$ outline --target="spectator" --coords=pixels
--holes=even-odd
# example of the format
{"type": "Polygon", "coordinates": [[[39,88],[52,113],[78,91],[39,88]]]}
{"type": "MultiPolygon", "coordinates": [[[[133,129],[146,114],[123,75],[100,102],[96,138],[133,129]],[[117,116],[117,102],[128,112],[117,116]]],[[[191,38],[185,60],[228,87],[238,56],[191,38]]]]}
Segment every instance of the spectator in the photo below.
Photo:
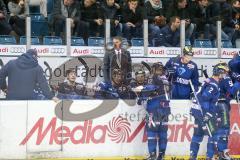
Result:
{"type": "MultiPolygon", "coordinates": [[[[216,25],[218,20],[219,21],[223,21],[224,19],[223,15],[226,13],[226,10],[222,8],[221,7],[220,2],[213,2],[209,4],[209,12],[207,24],[205,26],[205,34],[207,39],[215,39],[216,37],[217,29],[216,25]],[[220,10],[223,9],[222,11],[220,10]]],[[[222,30],[221,35],[222,39],[228,39],[230,40],[229,36],[222,30]]],[[[222,28],[224,27],[224,24],[221,25],[223,25],[222,28]]],[[[231,13],[230,16],[231,18],[231,13]]]]}
{"type": "Polygon", "coordinates": [[[165,26],[165,27],[162,28],[160,33],[160,37],[159,42],[160,40],[160,45],[168,47],[178,47],[180,44],[180,30],[179,32],[180,24],[180,18],[175,16],[170,19],[170,24],[165,26]]]}
{"type": "Polygon", "coordinates": [[[101,11],[100,7],[96,2],[96,0],[83,0],[81,4],[80,13],[81,11],[81,19],[83,23],[82,27],[78,27],[79,31],[79,33],[85,40],[90,36],[99,36],[103,37],[104,31],[104,19],[103,14],[101,11]]]}
{"type": "Polygon", "coordinates": [[[238,0],[233,0],[232,3],[232,24],[233,22],[235,32],[234,33],[232,39],[232,43],[235,48],[236,46],[236,39],[240,38],[240,1],[238,0]]]}
{"type": "Polygon", "coordinates": [[[198,90],[199,82],[199,76],[197,64],[192,61],[193,55],[193,51],[191,47],[187,47],[186,45],[183,50],[183,55],[172,58],[166,63],[165,67],[170,70],[173,70],[173,75],[171,80],[169,81],[172,81],[172,98],[175,99],[190,99],[191,89],[189,82],[189,80],[191,80],[194,86],[194,90],[198,90]]]}
{"type": "Polygon", "coordinates": [[[59,84],[58,93],[58,97],[60,97],[64,99],[81,99],[81,95],[82,96],[87,94],[85,93],[86,89],[84,85],[76,82],[76,73],[75,69],[70,69],[66,71],[67,76],[67,80],[64,82],[59,84]]]}
{"type": "Polygon", "coordinates": [[[193,16],[192,20],[196,25],[196,32],[200,38],[204,38],[207,39],[209,35],[206,35],[209,33],[204,29],[206,29],[205,26],[207,24],[209,16],[210,16],[209,8],[209,4],[208,0],[197,0],[192,6],[191,8],[192,18],[193,16]]]}
{"type": "Polygon", "coordinates": [[[188,6],[187,1],[188,0],[176,0],[170,7],[167,12],[166,15],[168,21],[169,21],[171,17],[176,16],[180,17],[181,20],[185,20],[186,28],[185,27],[186,33],[185,32],[186,39],[189,39],[194,38],[193,35],[195,27],[195,24],[192,23],[191,17],[191,13],[188,6]]]}
{"type": "Polygon", "coordinates": [[[148,20],[149,26],[149,41],[151,45],[154,38],[157,38],[160,32],[160,28],[164,27],[166,24],[166,19],[163,15],[163,11],[162,4],[161,0],[150,0],[146,2],[145,6],[145,10],[146,16],[148,20]]]}
{"type": "Polygon", "coordinates": [[[25,34],[25,17],[26,19],[25,5],[23,0],[10,0],[8,3],[8,8],[10,12],[10,16],[9,23],[12,27],[15,32],[20,36],[26,35],[25,34]]]}
{"type": "Polygon", "coordinates": [[[54,4],[54,8],[52,14],[53,18],[51,23],[53,26],[55,33],[56,36],[60,36],[60,33],[63,32],[65,33],[65,30],[66,18],[70,18],[71,22],[71,25],[72,33],[74,33],[77,26],[80,20],[79,3],[75,0],[56,0],[56,2],[54,4]]]}
{"type": "Polygon", "coordinates": [[[141,7],[139,6],[138,5],[138,0],[129,0],[128,3],[128,4],[123,10],[123,30],[123,36],[129,40],[134,37],[142,37],[143,35],[143,21],[144,15],[141,7]]]}
{"type": "Polygon", "coordinates": [[[103,71],[104,77],[104,81],[107,82],[111,82],[111,76],[110,76],[113,69],[119,69],[123,71],[124,79],[126,80],[125,84],[129,83],[131,79],[132,69],[132,62],[131,57],[129,51],[128,51],[121,46],[122,44],[122,38],[118,36],[113,38],[114,48],[109,50],[105,53],[103,62],[104,66],[103,71]]]}
{"type": "Polygon", "coordinates": [[[0,35],[13,35],[16,39],[18,43],[19,40],[19,36],[15,33],[17,32],[13,31],[11,26],[9,25],[7,17],[7,10],[5,5],[3,1],[4,0],[0,0],[0,29],[1,27],[0,31],[0,35]]]}
{"type": "Polygon", "coordinates": [[[220,7],[220,15],[222,19],[222,30],[228,35],[228,39],[231,40],[232,40],[232,39],[234,32],[234,24],[232,22],[232,8],[231,4],[226,2],[226,0],[223,0],[223,1],[219,3],[220,7]]]}
{"type": "Polygon", "coordinates": [[[38,63],[37,55],[37,51],[33,49],[30,49],[25,53],[15,60],[12,60],[2,67],[0,71],[0,87],[3,91],[7,89],[6,98],[9,100],[32,100],[37,98],[35,97],[34,96],[34,90],[38,85],[46,98],[51,99],[55,101],[59,101],[58,100],[50,91],[46,78],[44,77],[44,73],[42,68],[41,67],[38,63]],[[6,84],[6,77],[8,77],[8,87],[6,84]]]}
{"type": "Polygon", "coordinates": [[[120,11],[120,5],[116,3],[115,4],[115,0],[104,0],[106,1],[102,3],[101,8],[103,12],[104,16],[104,19],[110,19],[111,27],[111,35],[114,36],[121,36],[122,34],[122,24],[120,22],[120,18],[119,20],[118,14],[120,11]]]}

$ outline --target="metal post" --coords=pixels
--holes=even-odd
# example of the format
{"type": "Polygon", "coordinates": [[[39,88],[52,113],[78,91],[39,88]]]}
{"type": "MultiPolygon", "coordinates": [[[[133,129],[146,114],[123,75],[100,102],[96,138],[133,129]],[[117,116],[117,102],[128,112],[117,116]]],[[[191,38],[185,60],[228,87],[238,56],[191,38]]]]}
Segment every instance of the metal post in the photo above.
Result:
{"type": "Polygon", "coordinates": [[[183,49],[185,46],[185,20],[181,20],[180,31],[180,40],[181,54],[182,54],[183,49]]]}
{"type": "Polygon", "coordinates": [[[71,50],[71,20],[72,19],[68,18],[66,20],[66,38],[65,36],[66,40],[66,46],[67,56],[70,56],[71,50]]]}
{"type": "Polygon", "coordinates": [[[26,48],[27,50],[31,48],[31,18],[30,17],[26,17],[26,48]]]}
{"type": "Polygon", "coordinates": [[[143,26],[144,31],[143,34],[144,32],[143,38],[144,36],[144,56],[147,56],[148,54],[148,20],[146,19],[144,19],[144,28],[143,26]]]}
{"type": "Polygon", "coordinates": [[[216,42],[217,50],[218,58],[221,58],[221,49],[222,43],[221,30],[222,30],[221,27],[222,29],[221,25],[221,21],[217,21],[217,38],[216,42]]]}
{"type": "Polygon", "coordinates": [[[110,19],[106,19],[105,22],[105,43],[108,44],[106,43],[110,42],[110,36],[111,38],[110,29],[111,31],[110,26],[110,19]]]}

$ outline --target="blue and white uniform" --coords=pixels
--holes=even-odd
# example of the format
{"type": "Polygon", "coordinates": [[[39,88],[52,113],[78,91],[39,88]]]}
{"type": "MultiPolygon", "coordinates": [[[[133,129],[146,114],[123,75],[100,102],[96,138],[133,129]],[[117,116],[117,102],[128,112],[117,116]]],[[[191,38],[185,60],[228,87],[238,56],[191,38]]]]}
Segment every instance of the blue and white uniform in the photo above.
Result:
{"type": "Polygon", "coordinates": [[[165,154],[166,149],[167,145],[168,117],[170,113],[169,99],[167,98],[166,97],[166,89],[164,89],[164,85],[168,85],[168,80],[167,82],[166,76],[153,76],[152,79],[151,83],[147,85],[145,85],[143,89],[139,95],[140,100],[147,100],[146,108],[147,114],[146,122],[146,126],[148,141],[148,148],[150,155],[151,156],[147,159],[155,159],[156,155],[157,147],[157,142],[158,144],[159,149],[159,154],[157,158],[157,160],[162,160],[165,154]],[[158,139],[156,138],[159,137],[158,139]]]}
{"type": "Polygon", "coordinates": [[[191,88],[189,84],[189,80],[191,80],[194,86],[194,87],[196,91],[199,85],[199,78],[198,69],[197,64],[192,61],[191,61],[186,64],[182,63],[181,61],[181,57],[173,57],[175,58],[171,58],[166,64],[165,67],[168,69],[173,70],[172,85],[172,98],[175,99],[190,99],[191,88]]]}
{"type": "Polygon", "coordinates": [[[218,83],[215,79],[211,78],[207,79],[206,79],[200,88],[197,94],[198,102],[199,100],[199,105],[196,104],[195,106],[191,108],[191,113],[194,117],[195,119],[194,131],[190,147],[190,151],[191,160],[196,160],[199,148],[199,146],[203,139],[204,135],[208,135],[209,136],[208,141],[207,146],[207,156],[208,158],[212,158],[214,154],[214,150],[211,149],[214,148],[214,138],[210,137],[207,131],[206,124],[209,126],[210,131],[212,135],[215,133],[216,123],[216,104],[220,95],[218,83]]]}

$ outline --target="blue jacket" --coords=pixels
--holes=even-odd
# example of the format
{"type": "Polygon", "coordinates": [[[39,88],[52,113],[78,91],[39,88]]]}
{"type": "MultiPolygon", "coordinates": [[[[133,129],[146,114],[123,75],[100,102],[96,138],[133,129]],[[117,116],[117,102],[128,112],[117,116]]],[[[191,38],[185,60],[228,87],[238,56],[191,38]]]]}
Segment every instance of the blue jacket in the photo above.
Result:
{"type": "Polygon", "coordinates": [[[237,81],[239,81],[240,79],[240,56],[238,55],[235,56],[235,57],[231,59],[228,63],[228,65],[231,71],[231,75],[230,75],[234,82],[237,81]]]}
{"type": "Polygon", "coordinates": [[[10,100],[26,100],[37,99],[34,95],[34,90],[38,85],[41,90],[46,98],[50,99],[54,96],[53,95],[50,91],[47,81],[44,75],[43,69],[41,67],[38,63],[37,59],[33,56],[34,52],[34,51],[30,49],[27,53],[23,54],[18,58],[16,60],[12,60],[7,63],[0,71],[0,87],[6,86],[6,77],[8,77],[8,83],[7,94],[6,98],[10,100]]]}

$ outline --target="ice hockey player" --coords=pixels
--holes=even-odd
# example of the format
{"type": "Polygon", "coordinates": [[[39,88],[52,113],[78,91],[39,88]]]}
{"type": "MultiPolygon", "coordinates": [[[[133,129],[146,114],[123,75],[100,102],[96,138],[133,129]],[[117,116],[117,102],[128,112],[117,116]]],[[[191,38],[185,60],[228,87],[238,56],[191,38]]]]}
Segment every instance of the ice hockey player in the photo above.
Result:
{"type": "Polygon", "coordinates": [[[95,94],[95,98],[102,99],[134,99],[136,98],[136,94],[132,91],[130,86],[126,86],[124,83],[124,77],[123,72],[119,69],[114,69],[112,72],[112,82],[101,82],[97,87],[95,94]]]}
{"type": "Polygon", "coordinates": [[[195,120],[194,131],[192,139],[190,146],[190,160],[196,160],[199,148],[199,146],[203,139],[204,135],[208,135],[207,152],[207,160],[209,160],[213,158],[214,154],[214,146],[215,138],[212,136],[216,133],[217,113],[217,108],[216,104],[218,100],[220,94],[219,87],[219,82],[224,76],[226,72],[226,68],[221,65],[218,64],[214,66],[213,71],[213,76],[210,78],[206,79],[198,91],[194,101],[195,103],[191,109],[191,114],[194,116],[195,120]]]}
{"type": "Polygon", "coordinates": [[[146,108],[147,114],[146,122],[146,126],[148,141],[148,146],[149,154],[150,154],[147,160],[162,160],[164,157],[166,149],[167,143],[167,137],[168,125],[167,127],[168,120],[168,116],[170,113],[170,111],[168,93],[169,84],[166,77],[165,72],[166,74],[164,67],[162,63],[158,62],[153,64],[151,73],[152,75],[152,82],[144,86],[141,92],[139,97],[145,100],[147,100],[146,108]],[[157,152],[157,146],[159,147],[158,151],[160,152],[158,154],[157,152]]]}
{"type": "Polygon", "coordinates": [[[237,80],[233,85],[233,83],[228,73],[229,73],[229,69],[227,63],[221,61],[218,65],[223,68],[225,68],[225,74],[223,78],[219,81],[220,92],[220,96],[217,104],[218,122],[216,135],[217,139],[217,146],[220,158],[218,159],[223,160],[231,160],[231,159],[228,152],[228,138],[230,131],[230,115],[229,117],[230,111],[230,100],[233,99],[237,92],[240,88],[240,84],[237,80]]]}
{"type": "Polygon", "coordinates": [[[231,72],[230,73],[231,79],[232,77],[233,82],[238,81],[240,81],[240,50],[238,53],[234,55],[234,56],[228,63],[229,67],[231,72]]]}
{"type": "Polygon", "coordinates": [[[86,87],[81,83],[76,82],[76,73],[75,69],[69,69],[66,71],[67,79],[65,82],[59,84],[58,87],[58,97],[61,99],[85,99],[85,97],[83,97],[87,94],[86,91],[86,87]]]}
{"type": "Polygon", "coordinates": [[[189,80],[191,80],[194,86],[195,90],[197,90],[199,85],[199,79],[198,68],[196,64],[192,61],[193,55],[194,54],[192,48],[193,47],[187,46],[183,48],[183,55],[172,58],[167,62],[165,66],[168,70],[172,70],[173,71],[173,75],[169,77],[172,77],[170,81],[173,83],[172,93],[172,99],[190,99],[191,89],[190,85],[189,84],[189,80]]]}
{"type": "Polygon", "coordinates": [[[137,88],[135,87],[146,85],[146,81],[147,83],[146,78],[146,74],[144,70],[139,70],[135,72],[135,78],[130,84],[132,88],[137,88]]]}

